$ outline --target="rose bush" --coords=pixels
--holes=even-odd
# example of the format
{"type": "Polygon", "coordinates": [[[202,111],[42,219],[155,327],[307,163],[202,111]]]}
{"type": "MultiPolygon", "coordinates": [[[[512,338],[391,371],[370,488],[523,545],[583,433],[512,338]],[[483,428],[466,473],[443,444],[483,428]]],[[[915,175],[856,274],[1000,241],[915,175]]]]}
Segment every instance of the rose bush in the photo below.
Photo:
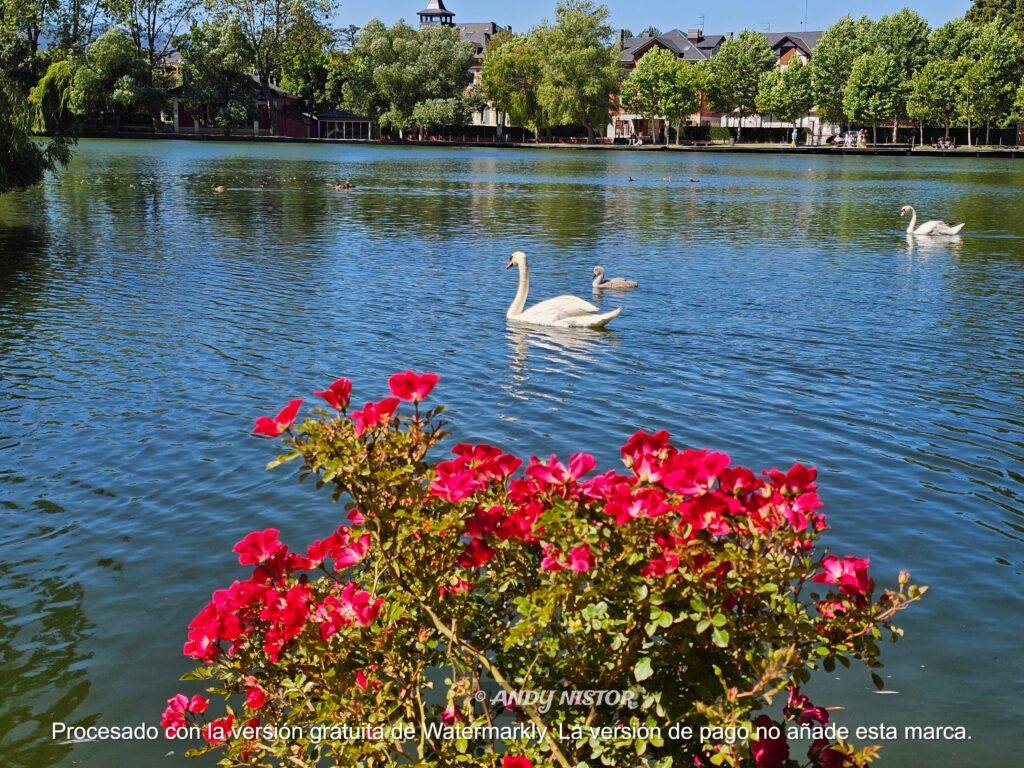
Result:
{"type": "Polygon", "coordinates": [[[257,418],[254,433],[283,440],[286,450],[268,466],[301,461],[300,479],[312,479],[346,507],[346,521],[326,537],[293,552],[272,528],[247,534],[233,549],[250,574],[215,593],[189,625],[183,652],[203,663],[185,678],[206,680],[208,696],[175,694],[164,713],[164,728],[200,727],[207,743],[191,753],[221,750],[224,765],[363,766],[692,766],[858,766],[870,762],[876,750],[816,739],[806,757],[792,754],[782,724],[827,724],[830,714],[800,691],[814,670],[858,660],[873,669],[881,666],[879,640],[901,634],[890,620],[924,592],[901,573],[895,589],[878,589],[868,572],[868,559],[826,553],[815,546],[826,527],[814,469],[799,464],[757,475],[718,452],[674,447],[667,432],[635,432],[620,449],[625,469],[598,472],[591,454],[523,461],[490,445],[454,444],[449,458],[434,462],[429,453],[447,438],[439,408],[422,406],[439,377],[407,371],[390,377],[391,396],[350,411],[351,383],[341,378],[316,395],[329,406],[297,422],[301,402],[293,399],[277,416],[257,418]],[[632,691],[634,706],[555,701],[550,708],[491,705],[496,692],[569,689],[632,691]],[[470,727],[518,721],[536,726],[537,739],[504,740],[439,737],[437,723],[470,727]],[[740,739],[636,737],[640,725],[716,726],[740,739]],[[622,726],[598,738],[590,728],[622,726]]]}

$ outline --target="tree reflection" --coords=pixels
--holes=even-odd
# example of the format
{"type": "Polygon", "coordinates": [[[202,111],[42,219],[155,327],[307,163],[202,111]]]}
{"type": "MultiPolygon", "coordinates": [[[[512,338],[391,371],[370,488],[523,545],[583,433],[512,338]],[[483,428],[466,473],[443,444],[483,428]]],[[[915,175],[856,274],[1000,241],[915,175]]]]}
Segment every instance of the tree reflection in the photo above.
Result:
{"type": "Polygon", "coordinates": [[[83,609],[84,591],[80,583],[53,574],[40,576],[32,571],[37,565],[4,563],[0,568],[0,683],[4,691],[0,706],[0,764],[14,768],[41,768],[59,763],[72,747],[51,740],[51,723],[62,722],[82,725],[94,723],[99,715],[76,716],[90,691],[90,683],[82,663],[87,656],[82,647],[93,629],[83,609]]]}

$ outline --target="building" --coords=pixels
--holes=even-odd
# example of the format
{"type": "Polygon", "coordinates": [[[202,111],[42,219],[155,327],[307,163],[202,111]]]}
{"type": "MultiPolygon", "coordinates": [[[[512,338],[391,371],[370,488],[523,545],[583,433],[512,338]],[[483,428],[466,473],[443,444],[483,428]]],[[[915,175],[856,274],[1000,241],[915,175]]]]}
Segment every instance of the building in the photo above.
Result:
{"type": "MultiPolygon", "coordinates": [[[[654,37],[628,37],[620,32],[621,64],[626,71],[633,69],[644,54],[658,46],[670,51],[677,57],[695,63],[712,58],[731,35],[705,35],[703,30],[694,28],[684,33],[678,28],[654,37]]],[[[814,48],[824,32],[818,31],[762,33],[775,53],[777,66],[784,67],[796,58],[806,62],[811,60],[814,48]]],[[[657,137],[667,129],[667,121],[660,117],[648,120],[620,109],[613,114],[608,136],[614,138],[657,137]]],[[[700,108],[688,120],[689,125],[738,125],[740,121],[736,116],[719,114],[709,109],[703,99],[700,108]]],[[[742,119],[743,128],[773,128],[792,127],[792,123],[777,121],[770,116],[750,115],[742,119]]],[[[821,125],[814,110],[802,123],[815,136],[832,131],[834,126],[821,125]]]]}
{"type": "MultiPolygon", "coordinates": [[[[454,27],[459,31],[462,40],[472,45],[474,50],[474,59],[470,69],[474,84],[480,83],[483,60],[487,45],[492,37],[500,31],[511,31],[511,26],[501,26],[494,22],[481,22],[459,23],[454,22],[455,14],[445,7],[444,0],[429,0],[427,7],[418,12],[420,27],[439,25],[454,27]]],[[[474,114],[473,125],[496,126],[502,124],[501,117],[491,105],[474,114]]]]}
{"type": "Polygon", "coordinates": [[[247,97],[256,107],[256,113],[252,124],[226,127],[213,124],[210,114],[194,113],[185,99],[183,86],[179,85],[169,91],[172,109],[173,132],[201,134],[250,133],[256,136],[270,135],[297,138],[308,138],[316,135],[316,122],[313,116],[304,111],[303,102],[300,97],[283,90],[274,83],[270,83],[271,103],[269,107],[258,79],[253,75],[247,97]]]}
{"type": "Polygon", "coordinates": [[[367,141],[379,138],[379,131],[377,122],[373,119],[345,109],[334,109],[319,113],[316,117],[317,123],[316,137],[321,139],[342,140],[360,140],[367,141]]]}
{"type": "MultiPolygon", "coordinates": [[[[628,37],[621,31],[619,35],[619,43],[621,50],[620,63],[626,73],[635,68],[642,56],[655,48],[663,48],[670,51],[677,57],[695,64],[711,58],[726,39],[726,35],[705,35],[702,29],[693,28],[685,32],[675,29],[657,36],[637,37],[628,37]]],[[[657,137],[667,130],[667,120],[662,117],[646,119],[639,115],[629,113],[620,108],[613,116],[607,133],[610,138],[626,139],[657,137]]],[[[701,106],[688,122],[694,125],[705,125],[718,124],[722,116],[707,110],[702,97],[701,106]]]]}

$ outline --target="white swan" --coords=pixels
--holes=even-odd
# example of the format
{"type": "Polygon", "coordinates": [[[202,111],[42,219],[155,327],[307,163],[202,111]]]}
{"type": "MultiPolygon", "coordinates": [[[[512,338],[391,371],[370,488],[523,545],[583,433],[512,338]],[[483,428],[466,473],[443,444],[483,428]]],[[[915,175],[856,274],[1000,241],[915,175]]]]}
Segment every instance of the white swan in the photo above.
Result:
{"type": "Polygon", "coordinates": [[[939,220],[930,220],[917,227],[917,216],[916,211],[913,206],[905,205],[900,210],[900,216],[903,217],[910,213],[911,217],[906,232],[911,235],[957,235],[965,225],[964,223],[953,226],[939,220]]]}
{"type": "Polygon", "coordinates": [[[606,279],[604,277],[605,271],[603,267],[599,265],[594,267],[593,272],[594,278],[592,282],[593,288],[597,290],[604,289],[621,290],[632,289],[638,287],[638,281],[619,277],[606,279]]]}
{"type": "Polygon", "coordinates": [[[513,322],[565,328],[601,328],[621,313],[621,307],[602,315],[598,307],[580,298],[569,295],[558,296],[538,303],[524,310],[529,291],[529,274],[526,256],[522,251],[513,252],[506,266],[506,270],[518,265],[519,273],[518,290],[506,314],[507,319],[513,322]]]}

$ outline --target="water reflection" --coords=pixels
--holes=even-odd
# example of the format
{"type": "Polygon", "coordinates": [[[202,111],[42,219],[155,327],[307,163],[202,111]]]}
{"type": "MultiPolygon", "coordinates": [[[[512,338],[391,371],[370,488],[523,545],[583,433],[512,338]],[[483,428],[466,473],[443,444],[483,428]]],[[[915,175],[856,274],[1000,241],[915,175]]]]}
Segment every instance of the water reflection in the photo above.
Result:
{"type": "Polygon", "coordinates": [[[513,396],[526,397],[531,393],[526,386],[532,373],[540,374],[546,372],[557,371],[567,376],[596,361],[592,353],[599,346],[614,350],[620,339],[614,331],[548,327],[509,323],[505,335],[510,348],[509,359],[514,381],[524,388],[513,388],[513,396]]]}
{"type": "Polygon", "coordinates": [[[759,468],[799,459],[819,464],[836,551],[866,553],[886,582],[904,565],[934,591],[906,620],[907,636],[887,657],[901,697],[873,697],[861,676],[834,681],[845,724],[912,717],[915,722],[966,722],[975,738],[964,744],[887,744],[885,756],[903,766],[1003,764],[1014,740],[1020,685],[1005,674],[1024,630],[1024,421],[1024,217],[1010,215],[1024,185],[1024,165],[946,160],[739,156],[664,153],[477,151],[225,143],[83,141],[71,168],[32,191],[0,198],[0,507],[8,532],[0,537],[0,652],[9,695],[3,705],[3,765],[156,765],[165,745],[94,744],[68,755],[39,740],[38,723],[53,716],[118,723],[158,710],[185,666],[178,653],[182,630],[211,588],[235,576],[229,547],[251,527],[279,526],[286,540],[310,540],[336,525],[337,510],[313,491],[264,472],[266,445],[246,438],[252,416],[344,373],[354,378],[360,399],[383,395],[382,374],[408,366],[442,372],[441,394],[458,438],[487,440],[523,454],[592,449],[607,467],[632,429],[666,427],[684,444],[719,448],[759,468]],[[516,281],[502,267],[514,249],[530,254],[535,297],[590,294],[593,264],[640,281],[637,291],[595,296],[604,309],[624,308],[607,332],[508,325],[504,318],[516,281]],[[897,210],[909,201],[938,218],[969,222],[959,242],[905,241],[897,210]],[[971,690],[971,708],[950,699],[949,690],[971,690]]]}
{"type": "Polygon", "coordinates": [[[86,618],[83,604],[85,596],[81,584],[43,566],[44,574],[33,573],[40,563],[0,564],[0,681],[4,694],[0,701],[0,764],[14,768],[35,768],[56,764],[69,753],[69,747],[51,740],[51,724],[56,721],[85,726],[96,721],[96,715],[83,715],[81,709],[90,694],[91,686],[84,663],[89,658],[84,646],[93,626],[86,618]]]}
{"type": "Polygon", "coordinates": [[[958,256],[962,250],[963,240],[961,235],[940,237],[916,236],[906,233],[907,252],[909,256],[919,256],[923,257],[936,256],[958,256]]]}

